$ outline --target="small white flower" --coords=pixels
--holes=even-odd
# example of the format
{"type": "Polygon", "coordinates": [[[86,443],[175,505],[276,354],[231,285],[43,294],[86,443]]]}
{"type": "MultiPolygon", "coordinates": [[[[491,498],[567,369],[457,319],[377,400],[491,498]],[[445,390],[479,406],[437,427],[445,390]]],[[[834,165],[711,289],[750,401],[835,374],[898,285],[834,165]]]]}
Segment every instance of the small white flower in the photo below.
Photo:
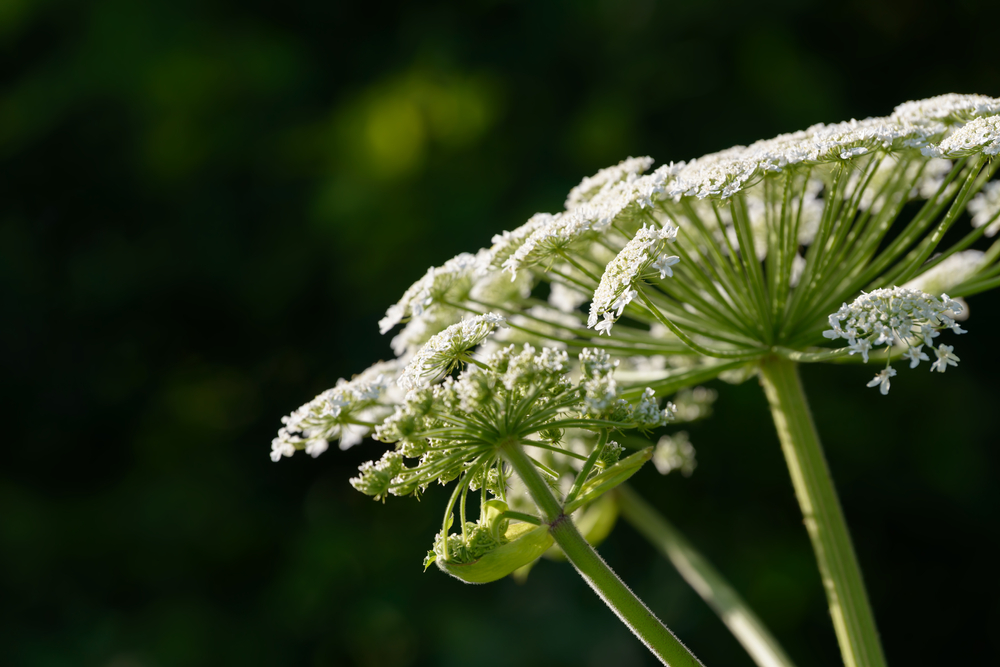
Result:
{"type": "Polygon", "coordinates": [[[867,363],[869,358],[869,352],[872,346],[871,342],[867,339],[856,339],[850,346],[850,350],[849,354],[853,355],[859,353],[861,354],[864,362],[867,363]]]}
{"type": "Polygon", "coordinates": [[[614,318],[611,312],[609,311],[604,313],[604,320],[596,324],[594,328],[599,332],[599,335],[606,333],[610,335],[611,330],[614,323],[614,318]]]}
{"type": "Polygon", "coordinates": [[[660,278],[663,279],[673,276],[672,267],[680,262],[679,256],[668,256],[664,254],[660,259],[652,263],[652,268],[660,272],[660,278]]]}
{"type": "Polygon", "coordinates": [[[886,395],[890,388],[890,378],[896,376],[896,371],[892,367],[888,367],[880,372],[866,385],[869,387],[880,386],[880,391],[882,395],[886,395]]]}
{"type": "Polygon", "coordinates": [[[929,357],[922,350],[923,345],[916,345],[908,348],[907,352],[904,354],[904,358],[910,360],[910,368],[912,369],[918,366],[921,361],[928,361],[929,357]]]}
{"type": "Polygon", "coordinates": [[[957,356],[953,354],[953,346],[949,346],[941,343],[935,351],[937,359],[931,366],[931,371],[945,372],[948,366],[956,366],[960,360],[957,356]]]}
{"type": "Polygon", "coordinates": [[[925,345],[929,347],[933,347],[933,343],[932,339],[938,337],[940,334],[931,324],[925,324],[920,326],[920,334],[925,345]]]}
{"type": "Polygon", "coordinates": [[[639,293],[635,290],[630,290],[625,292],[624,292],[612,306],[612,310],[616,310],[616,317],[620,317],[628,303],[630,303],[639,293]]]}

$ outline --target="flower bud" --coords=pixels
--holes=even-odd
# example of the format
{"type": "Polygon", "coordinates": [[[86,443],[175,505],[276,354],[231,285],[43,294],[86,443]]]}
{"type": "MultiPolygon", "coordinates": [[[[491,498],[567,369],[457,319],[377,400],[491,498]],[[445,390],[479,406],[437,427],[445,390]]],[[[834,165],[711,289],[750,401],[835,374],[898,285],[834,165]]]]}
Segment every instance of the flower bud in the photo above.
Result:
{"type": "Polygon", "coordinates": [[[455,564],[445,562],[439,557],[435,562],[441,570],[468,583],[487,583],[501,579],[519,568],[536,560],[552,546],[553,542],[548,526],[536,526],[526,523],[519,523],[509,527],[504,537],[509,541],[471,562],[455,564]]]}
{"type": "Polygon", "coordinates": [[[518,523],[511,526],[503,514],[509,509],[505,502],[498,500],[484,502],[479,522],[466,524],[466,538],[461,534],[444,536],[439,534],[433,550],[425,561],[425,569],[433,562],[443,571],[468,583],[486,583],[500,579],[539,558],[554,542],[547,525],[538,526],[528,523],[518,523]],[[444,539],[448,539],[448,560],[444,558],[444,539]]]}

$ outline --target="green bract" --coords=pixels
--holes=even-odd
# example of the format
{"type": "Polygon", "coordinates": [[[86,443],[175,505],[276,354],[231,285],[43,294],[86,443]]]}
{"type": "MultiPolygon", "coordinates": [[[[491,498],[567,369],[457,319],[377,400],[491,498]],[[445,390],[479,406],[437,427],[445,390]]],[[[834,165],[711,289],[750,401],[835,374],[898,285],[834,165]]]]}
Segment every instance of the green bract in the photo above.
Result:
{"type": "Polygon", "coordinates": [[[464,535],[451,535],[439,534],[434,548],[425,560],[425,568],[434,562],[443,571],[467,583],[487,583],[504,577],[535,560],[549,549],[554,541],[547,526],[519,523],[511,524],[505,514],[508,508],[504,501],[492,500],[484,503],[483,517],[475,524],[469,524],[464,535]],[[446,538],[449,544],[446,549],[444,542],[446,538]]]}

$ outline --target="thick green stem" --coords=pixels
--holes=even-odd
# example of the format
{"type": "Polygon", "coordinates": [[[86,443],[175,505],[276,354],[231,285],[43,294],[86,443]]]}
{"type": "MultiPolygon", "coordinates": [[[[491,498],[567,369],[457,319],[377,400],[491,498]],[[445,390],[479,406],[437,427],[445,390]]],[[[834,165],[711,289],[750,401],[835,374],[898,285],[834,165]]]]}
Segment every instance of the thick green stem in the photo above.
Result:
{"type": "Polygon", "coordinates": [[[793,667],[793,664],[762,622],[724,578],[687,540],[677,529],[627,485],[623,484],[616,491],[621,515],[667,557],[685,580],[705,601],[716,613],[759,667],[793,667]]]}
{"type": "Polygon", "coordinates": [[[531,461],[517,442],[510,442],[502,448],[505,456],[525,485],[529,493],[549,524],[551,534],[566,556],[584,579],[619,618],[665,665],[691,667],[702,665],[670,631],[620,579],[579,532],[531,461]]]}
{"type": "Polygon", "coordinates": [[[795,362],[785,359],[771,358],[761,364],[761,381],[766,393],[796,494],[819,566],[835,630],[846,667],[884,667],[885,660],[860,570],[840,505],[808,406],[795,362]]]}

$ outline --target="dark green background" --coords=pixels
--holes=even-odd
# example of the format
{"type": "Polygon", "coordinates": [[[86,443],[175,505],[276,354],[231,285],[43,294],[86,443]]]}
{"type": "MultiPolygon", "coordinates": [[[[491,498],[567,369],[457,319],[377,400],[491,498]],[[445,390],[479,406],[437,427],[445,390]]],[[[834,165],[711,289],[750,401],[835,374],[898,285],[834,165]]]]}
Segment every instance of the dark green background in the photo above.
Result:
{"type": "MultiPolygon", "coordinates": [[[[817,123],[886,114],[899,102],[954,91],[1000,95],[996,3],[856,2],[624,2],[340,3],[327,1],[109,0],[94,2],[3,0],[0,6],[0,353],[5,421],[0,469],[0,665],[105,667],[231,665],[639,665],[652,660],[567,565],[542,562],[525,585],[466,586],[419,565],[439,521],[444,490],[378,505],[350,489],[346,479],[379,445],[270,463],[269,443],[283,413],[391,351],[375,325],[381,313],[429,266],[488,244],[493,233],[515,227],[537,210],[556,211],[579,178],[631,154],[675,161],[817,123]]],[[[803,374],[863,565],[891,664],[986,664],[1000,652],[997,559],[998,295],[973,298],[969,332],[955,346],[964,363],[942,376],[901,368],[888,398],[864,387],[872,368],[810,367],[803,374]]],[[[838,664],[838,654],[809,545],[760,389],[721,385],[716,417],[690,429],[701,463],[691,479],[645,471],[635,481],[730,578],[802,666],[838,664]]],[[[710,611],[628,526],[621,525],[600,551],[708,666],[752,664],[710,611]]]]}

